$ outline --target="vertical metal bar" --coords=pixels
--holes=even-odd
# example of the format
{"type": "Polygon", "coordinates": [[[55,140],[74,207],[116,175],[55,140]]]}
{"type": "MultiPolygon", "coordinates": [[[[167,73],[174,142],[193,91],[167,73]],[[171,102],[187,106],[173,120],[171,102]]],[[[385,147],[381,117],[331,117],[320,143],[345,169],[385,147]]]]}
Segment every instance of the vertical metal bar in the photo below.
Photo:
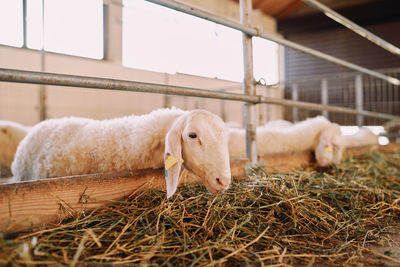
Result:
{"type": "MultiPolygon", "coordinates": [[[[355,91],[356,109],[358,111],[362,111],[363,109],[363,89],[362,76],[361,74],[357,74],[355,78],[355,91]]],[[[363,116],[361,115],[357,115],[357,124],[358,126],[362,126],[363,124],[363,116]]]]}
{"type": "MultiPolygon", "coordinates": [[[[326,78],[323,78],[321,81],[321,104],[326,105],[328,105],[328,82],[326,78]]],[[[323,116],[327,118],[328,118],[328,112],[327,110],[323,110],[322,113],[323,116]]]]}
{"type": "MultiPolygon", "coordinates": [[[[41,85],[39,91],[39,121],[41,121],[46,120],[47,116],[47,96],[46,87],[45,85],[41,85]]],[[[44,49],[45,43],[45,0],[42,0],[42,40],[41,61],[41,72],[45,72],[45,47],[44,49]]]]}
{"type": "MultiPolygon", "coordinates": [[[[298,101],[299,97],[298,96],[298,84],[293,84],[292,87],[292,100],[294,101],[298,101]]],[[[293,107],[292,112],[292,119],[294,123],[297,122],[298,122],[298,109],[297,107],[293,107]]]]}
{"type": "Polygon", "coordinates": [[[27,46],[27,0],[23,0],[22,4],[23,6],[23,47],[26,48],[27,46]]]}
{"type": "MultiPolygon", "coordinates": [[[[256,164],[257,162],[256,130],[256,104],[244,103],[244,115],[246,134],[246,156],[250,159],[252,164],[256,164]]],[[[250,95],[256,95],[256,91],[254,78],[253,71],[253,57],[252,36],[245,33],[242,33],[243,44],[244,74],[243,90],[245,94],[250,95]]],[[[241,24],[247,26],[251,26],[252,6],[252,0],[240,0],[240,16],[241,24]]]]}
{"type": "MultiPolygon", "coordinates": [[[[265,118],[265,123],[266,123],[271,120],[271,117],[270,112],[271,114],[270,104],[265,104],[266,106],[266,110],[265,108],[266,113],[265,118]]],[[[266,85],[266,95],[267,97],[271,97],[270,88],[269,89],[266,85]]]]}
{"type": "Polygon", "coordinates": [[[108,49],[109,39],[109,26],[110,28],[109,22],[110,24],[109,20],[111,19],[109,15],[109,10],[108,6],[104,3],[103,4],[103,59],[107,60],[109,57],[108,49]]]}
{"type": "Polygon", "coordinates": [[[222,119],[222,120],[226,122],[227,120],[226,113],[225,104],[225,100],[222,99],[218,102],[220,102],[220,116],[222,119]]]}
{"type": "MultiPolygon", "coordinates": [[[[163,98],[164,104],[164,108],[167,108],[171,106],[170,96],[168,94],[164,94],[164,100],[163,98]]],[[[169,83],[169,75],[168,73],[164,73],[164,77],[163,84],[168,85],[169,83]]]]}

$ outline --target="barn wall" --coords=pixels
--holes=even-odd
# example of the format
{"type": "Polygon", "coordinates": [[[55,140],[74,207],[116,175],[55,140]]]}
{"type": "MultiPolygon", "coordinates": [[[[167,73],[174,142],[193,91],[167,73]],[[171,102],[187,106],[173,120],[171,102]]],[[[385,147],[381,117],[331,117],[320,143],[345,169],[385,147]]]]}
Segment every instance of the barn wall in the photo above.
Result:
{"type": "MultiPolygon", "coordinates": [[[[191,97],[167,96],[159,94],[152,94],[67,87],[45,86],[47,93],[48,117],[79,116],[102,119],[131,114],[142,114],[147,113],[154,109],[167,106],[175,106],[186,109],[205,108],[223,117],[228,121],[236,121],[242,123],[242,102],[225,101],[191,97]]],[[[105,10],[107,21],[105,37],[107,42],[104,60],[95,60],[53,53],[46,53],[44,57],[45,71],[50,72],[147,82],[216,90],[229,88],[233,92],[241,93],[241,84],[236,82],[179,74],[167,74],[122,67],[122,12],[121,5],[115,4],[119,1],[113,1],[113,5],[107,5],[105,10]]],[[[39,121],[39,91],[40,85],[34,85],[0,82],[0,120],[12,120],[28,125],[33,125],[39,121]]],[[[41,52],[23,48],[15,48],[0,45],[0,67],[36,71],[41,71],[41,52]]],[[[197,1],[187,0],[192,4],[198,4],[203,8],[210,9],[217,14],[227,16],[233,19],[238,19],[239,9],[237,4],[228,0],[220,1],[197,1]]],[[[277,31],[275,21],[256,12],[254,16],[258,26],[271,32],[277,31]]],[[[270,119],[282,119],[282,110],[278,107],[272,109],[269,116],[270,119]]],[[[261,125],[267,117],[265,113],[265,105],[260,105],[258,117],[261,125]]],[[[276,89],[270,94],[282,97],[282,90],[276,89]]],[[[264,88],[259,88],[260,93],[265,94],[264,88]]]]}
{"type": "MultiPolygon", "coordinates": [[[[290,34],[286,36],[287,39],[350,62],[370,69],[396,68],[400,66],[400,57],[392,54],[344,27],[328,30],[295,34],[290,34]]],[[[353,71],[337,65],[285,47],[285,76],[286,80],[293,80],[309,76],[346,72],[353,71]]],[[[366,27],[366,29],[374,33],[389,42],[400,47],[400,34],[398,34],[400,27],[400,21],[396,21],[366,27]]]]}

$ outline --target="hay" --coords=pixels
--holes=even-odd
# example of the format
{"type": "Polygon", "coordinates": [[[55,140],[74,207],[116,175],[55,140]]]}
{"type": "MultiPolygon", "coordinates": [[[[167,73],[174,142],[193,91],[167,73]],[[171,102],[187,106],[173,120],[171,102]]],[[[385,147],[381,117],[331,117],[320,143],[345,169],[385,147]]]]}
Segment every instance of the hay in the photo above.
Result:
{"type": "MultiPolygon", "coordinates": [[[[393,227],[400,217],[400,151],[383,153],[377,153],[357,159],[350,159],[331,169],[312,169],[289,173],[276,172],[269,173],[261,169],[257,170],[243,182],[233,184],[226,193],[215,196],[207,193],[203,186],[182,187],[171,200],[165,200],[165,191],[148,190],[130,197],[124,201],[111,202],[109,206],[90,211],[85,210],[85,202],[97,201],[89,196],[82,196],[82,212],[74,218],[43,230],[11,237],[0,236],[0,263],[14,265],[66,265],[75,266],[105,264],[124,264],[154,266],[202,266],[273,265],[277,266],[321,264],[335,266],[356,265],[361,262],[367,265],[380,265],[375,257],[365,257],[372,252],[368,247],[372,244],[380,244],[388,233],[393,232],[393,227]]],[[[388,256],[379,255],[394,262],[400,263],[388,256]]]]}

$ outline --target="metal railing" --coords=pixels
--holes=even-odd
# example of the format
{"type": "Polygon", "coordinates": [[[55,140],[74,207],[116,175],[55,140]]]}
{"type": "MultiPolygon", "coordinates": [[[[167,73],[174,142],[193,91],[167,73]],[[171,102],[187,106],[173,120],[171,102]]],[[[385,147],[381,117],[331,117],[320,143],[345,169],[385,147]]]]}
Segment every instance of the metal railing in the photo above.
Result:
{"type": "MultiPolygon", "coordinates": [[[[280,105],[305,109],[342,113],[366,116],[390,120],[393,119],[400,119],[400,117],[389,114],[337,106],[330,106],[326,104],[312,103],[293,100],[274,98],[265,96],[257,95],[251,90],[251,86],[254,86],[254,79],[251,72],[252,64],[249,63],[248,59],[252,52],[252,47],[244,44],[244,56],[245,68],[250,78],[244,82],[245,94],[231,93],[220,91],[205,90],[183,87],[110,79],[72,75],[5,69],[0,69],[0,81],[62,86],[94,88],[102,89],[131,91],[189,96],[202,97],[246,102],[249,107],[253,104],[259,104],[263,103],[280,105]]],[[[242,19],[241,17],[242,24],[217,16],[213,14],[185,4],[171,0],[146,0],[161,5],[180,11],[236,29],[243,32],[244,36],[244,43],[248,43],[252,36],[256,36],[273,41],[280,44],[346,67],[385,81],[396,86],[400,85],[400,80],[396,78],[371,70],[362,67],[278,37],[274,35],[261,32],[257,29],[250,27],[245,17],[247,13],[251,12],[251,0],[240,0],[242,19]]],[[[256,163],[256,157],[255,134],[251,134],[255,126],[252,122],[255,116],[254,112],[250,108],[246,114],[247,127],[251,131],[247,131],[247,157],[251,159],[252,163],[256,163]]]]}
{"type": "Polygon", "coordinates": [[[321,52],[298,44],[279,37],[275,35],[262,32],[258,29],[238,23],[229,19],[223,18],[211,13],[189,5],[172,0],[145,0],[147,1],[167,7],[179,11],[201,18],[226,26],[240,31],[254,37],[258,37],[272,41],[285,46],[314,56],[333,63],[367,74],[386,81],[395,85],[400,85],[400,80],[360,66],[337,58],[321,52]]]}
{"type": "Polygon", "coordinates": [[[260,95],[250,95],[209,90],[186,87],[139,82],[111,79],[91,77],[72,75],[27,71],[7,69],[0,68],[0,81],[51,85],[60,86],[79,87],[127,91],[166,94],[211,98],[245,102],[255,104],[273,104],[312,110],[326,110],[331,112],[335,112],[373,117],[390,120],[396,119],[400,119],[400,116],[396,116],[389,114],[367,111],[363,110],[359,111],[349,108],[299,101],[278,98],[268,97],[260,95]]]}
{"type": "MultiPolygon", "coordinates": [[[[400,116],[400,94],[399,87],[373,77],[357,73],[352,72],[332,75],[308,77],[284,82],[276,85],[284,89],[285,98],[308,102],[327,104],[351,108],[358,110],[367,110],[372,112],[387,113],[396,116],[400,116]]],[[[364,118],[360,115],[354,116],[345,116],[342,114],[329,114],[326,112],[322,114],[331,120],[342,125],[379,125],[384,123],[383,119],[376,117],[370,117],[364,118]]],[[[297,121],[312,116],[319,115],[319,113],[314,111],[300,111],[295,108],[289,108],[285,110],[285,119],[297,121]]],[[[400,68],[389,69],[379,70],[379,71],[395,77],[400,77],[400,68]]]]}
{"type": "Polygon", "coordinates": [[[396,55],[400,55],[400,48],[399,48],[388,42],[379,37],[348,19],[319,2],[315,0],[301,0],[305,3],[322,11],[325,15],[332,19],[365,38],[386,50],[396,55]]]}

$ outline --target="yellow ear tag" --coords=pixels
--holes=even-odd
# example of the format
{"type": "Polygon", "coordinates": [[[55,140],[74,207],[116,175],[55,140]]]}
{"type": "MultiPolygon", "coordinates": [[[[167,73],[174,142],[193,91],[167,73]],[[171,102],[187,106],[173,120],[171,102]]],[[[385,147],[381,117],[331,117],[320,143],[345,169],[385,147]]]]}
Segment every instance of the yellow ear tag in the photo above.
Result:
{"type": "Polygon", "coordinates": [[[325,146],[324,151],[326,153],[332,153],[332,150],[330,146],[325,146]]]}
{"type": "MultiPolygon", "coordinates": [[[[165,161],[165,170],[168,170],[178,162],[178,159],[172,155],[168,155],[165,161]]],[[[182,164],[184,162],[182,158],[181,161],[182,164]]]]}

